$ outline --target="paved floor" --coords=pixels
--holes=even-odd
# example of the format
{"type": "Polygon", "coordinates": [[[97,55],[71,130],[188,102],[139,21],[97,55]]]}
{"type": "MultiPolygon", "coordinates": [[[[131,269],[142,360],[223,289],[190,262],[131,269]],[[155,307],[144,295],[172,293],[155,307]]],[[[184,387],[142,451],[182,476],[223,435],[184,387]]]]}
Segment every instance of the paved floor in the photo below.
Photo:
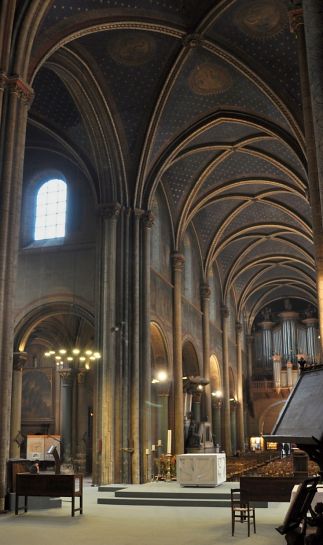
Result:
{"type": "Polygon", "coordinates": [[[149,545],[227,545],[231,543],[235,545],[281,545],[286,543],[284,538],[275,529],[283,520],[288,504],[271,503],[268,508],[256,508],[257,533],[248,538],[246,524],[238,524],[235,537],[231,536],[230,508],[213,508],[138,506],[97,505],[97,499],[108,494],[99,492],[97,488],[86,483],[84,493],[84,513],[81,517],[78,513],[73,519],[70,515],[71,503],[64,500],[62,508],[46,510],[31,511],[17,516],[10,514],[0,515],[0,545],[128,545],[132,544],[149,545]]]}

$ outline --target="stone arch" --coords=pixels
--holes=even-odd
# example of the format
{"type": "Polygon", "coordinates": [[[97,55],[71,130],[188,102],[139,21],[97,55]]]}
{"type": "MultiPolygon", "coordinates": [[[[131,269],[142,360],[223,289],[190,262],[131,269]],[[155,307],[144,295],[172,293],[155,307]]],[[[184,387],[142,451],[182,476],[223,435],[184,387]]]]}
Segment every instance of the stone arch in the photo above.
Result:
{"type": "Polygon", "coordinates": [[[266,408],[262,413],[259,418],[259,431],[260,435],[267,434],[271,434],[273,428],[281,411],[285,405],[286,401],[284,400],[280,400],[273,403],[266,408]]]}
{"type": "MultiPolygon", "coordinates": [[[[95,367],[99,363],[93,361],[88,369],[82,360],[65,361],[63,366],[67,368],[71,382],[69,411],[64,410],[61,387],[63,378],[53,356],[46,355],[51,350],[67,349],[78,348],[83,351],[87,349],[95,349],[94,317],[89,311],[80,306],[61,301],[44,304],[33,309],[17,324],[15,339],[15,356],[25,355],[25,362],[22,372],[22,380],[18,389],[15,384],[15,371],[22,367],[16,365],[14,371],[13,388],[12,421],[20,424],[19,429],[24,437],[30,434],[55,435],[62,435],[64,448],[63,455],[67,461],[73,460],[76,467],[83,472],[92,472],[92,430],[93,400],[95,367]],[[66,421],[71,428],[67,432],[66,421]],[[32,395],[35,390],[38,396],[32,395]]],[[[24,442],[20,455],[26,456],[26,442],[24,442]]]]}
{"type": "Polygon", "coordinates": [[[210,355],[210,378],[211,392],[222,391],[222,382],[221,371],[220,367],[219,362],[215,354],[210,355]]]}
{"type": "Polygon", "coordinates": [[[170,387],[169,366],[169,354],[166,337],[160,325],[156,322],[152,321],[150,325],[151,351],[151,372],[152,376],[151,395],[151,412],[152,434],[152,443],[157,450],[158,441],[161,441],[162,445],[166,445],[167,441],[167,431],[169,427],[169,391],[170,387]]]}
{"type": "Polygon", "coordinates": [[[199,367],[199,363],[198,359],[197,352],[192,341],[188,339],[184,341],[182,349],[183,372],[183,376],[199,376],[200,372],[199,367]]]}

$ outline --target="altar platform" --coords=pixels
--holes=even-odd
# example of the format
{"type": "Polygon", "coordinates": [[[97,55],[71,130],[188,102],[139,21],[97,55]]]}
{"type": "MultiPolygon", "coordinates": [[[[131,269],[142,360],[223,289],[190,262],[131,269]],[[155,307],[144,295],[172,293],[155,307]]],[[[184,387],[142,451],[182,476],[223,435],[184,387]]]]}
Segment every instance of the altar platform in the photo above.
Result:
{"type": "MultiPolygon", "coordinates": [[[[139,485],[113,484],[98,487],[99,496],[97,503],[101,504],[120,505],[139,505],[203,507],[231,507],[230,498],[231,488],[239,488],[239,482],[225,482],[216,487],[211,488],[207,487],[187,486],[183,487],[176,481],[164,482],[166,481],[155,481],[139,485]]],[[[257,507],[268,507],[268,502],[258,502],[257,507]]]]}

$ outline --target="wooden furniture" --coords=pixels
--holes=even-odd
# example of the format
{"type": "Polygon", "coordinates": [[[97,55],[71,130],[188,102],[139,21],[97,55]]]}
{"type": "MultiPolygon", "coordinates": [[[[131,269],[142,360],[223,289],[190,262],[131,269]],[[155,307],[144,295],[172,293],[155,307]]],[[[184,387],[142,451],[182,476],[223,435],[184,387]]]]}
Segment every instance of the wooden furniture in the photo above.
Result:
{"type": "Polygon", "coordinates": [[[24,512],[27,512],[28,506],[28,496],[61,497],[70,497],[72,500],[71,515],[74,516],[76,511],[83,512],[83,474],[62,474],[58,475],[54,474],[42,474],[18,473],[16,476],[16,488],[15,513],[17,516],[19,508],[19,496],[25,496],[24,507],[23,506],[24,512]],[[79,508],[75,509],[75,498],[79,497],[79,508]]]}
{"type": "Polygon", "coordinates": [[[250,537],[250,528],[251,522],[253,523],[254,533],[256,533],[255,508],[250,506],[249,501],[245,495],[243,501],[242,498],[240,489],[231,489],[231,508],[232,530],[232,536],[234,536],[235,526],[235,522],[238,521],[241,523],[247,522],[248,532],[248,537],[250,537]]]}
{"type": "Polygon", "coordinates": [[[242,500],[247,499],[252,502],[258,501],[275,502],[289,502],[290,500],[292,490],[295,484],[301,483],[304,480],[293,477],[268,477],[246,476],[240,476],[240,487],[242,498],[242,500]]]}

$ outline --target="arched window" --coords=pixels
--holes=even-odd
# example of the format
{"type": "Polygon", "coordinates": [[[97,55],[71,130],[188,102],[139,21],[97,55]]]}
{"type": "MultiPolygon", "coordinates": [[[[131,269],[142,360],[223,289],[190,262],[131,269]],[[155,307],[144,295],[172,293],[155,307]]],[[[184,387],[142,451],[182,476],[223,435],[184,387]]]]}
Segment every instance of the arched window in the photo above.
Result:
{"type": "Polygon", "coordinates": [[[65,235],[66,212],[67,196],[67,187],[65,182],[60,179],[51,179],[43,184],[38,191],[36,205],[35,229],[34,240],[52,239],[66,236],[65,235]]]}

